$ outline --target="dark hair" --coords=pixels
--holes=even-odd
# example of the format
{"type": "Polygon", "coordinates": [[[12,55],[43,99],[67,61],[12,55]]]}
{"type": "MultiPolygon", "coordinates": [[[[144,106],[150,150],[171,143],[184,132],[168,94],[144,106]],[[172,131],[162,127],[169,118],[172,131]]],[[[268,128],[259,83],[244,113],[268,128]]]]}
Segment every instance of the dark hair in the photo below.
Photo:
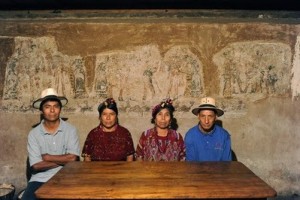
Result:
{"type": "Polygon", "coordinates": [[[42,108],[45,103],[49,101],[55,101],[59,103],[60,108],[62,108],[62,104],[60,100],[61,99],[59,99],[56,97],[50,97],[45,99],[40,103],[40,105],[39,110],[42,111],[42,108]]]}
{"type": "Polygon", "coordinates": [[[107,108],[113,110],[116,114],[117,116],[118,114],[118,110],[117,105],[113,98],[109,98],[107,99],[103,102],[99,104],[98,108],[99,116],[100,116],[105,108],[107,108]]]}
{"type": "Polygon", "coordinates": [[[170,114],[171,119],[170,128],[174,130],[177,130],[178,128],[177,119],[175,118],[174,117],[173,113],[175,110],[174,106],[171,104],[173,103],[171,99],[168,99],[161,101],[160,104],[156,105],[152,110],[152,116],[151,123],[154,124],[155,124],[155,119],[157,114],[163,109],[168,109],[170,114]]]}

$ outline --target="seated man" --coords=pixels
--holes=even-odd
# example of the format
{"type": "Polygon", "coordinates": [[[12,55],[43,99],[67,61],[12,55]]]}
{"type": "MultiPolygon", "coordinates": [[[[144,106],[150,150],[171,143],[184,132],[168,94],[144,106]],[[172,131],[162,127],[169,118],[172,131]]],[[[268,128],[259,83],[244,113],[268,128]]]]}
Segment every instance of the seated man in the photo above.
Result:
{"type": "Polygon", "coordinates": [[[201,99],[200,106],[192,110],[192,113],[198,117],[199,123],[188,131],[185,136],[186,154],[186,161],[232,161],[231,148],[231,141],[230,134],[224,129],[216,124],[217,117],[224,115],[224,111],[216,107],[214,99],[210,97],[206,97],[201,99]]]}
{"type": "Polygon", "coordinates": [[[64,97],[58,96],[56,90],[49,88],[42,92],[41,98],[37,100],[33,103],[33,107],[39,109],[42,114],[42,118],[41,123],[31,130],[28,136],[28,142],[27,146],[30,166],[33,173],[28,183],[28,185],[22,197],[22,200],[35,200],[36,198],[34,193],[42,184],[50,179],[54,175],[67,163],[71,161],[75,161],[79,159],[80,150],[78,133],[76,128],[70,124],[64,121],[60,118],[61,108],[69,101],[64,97]]]}

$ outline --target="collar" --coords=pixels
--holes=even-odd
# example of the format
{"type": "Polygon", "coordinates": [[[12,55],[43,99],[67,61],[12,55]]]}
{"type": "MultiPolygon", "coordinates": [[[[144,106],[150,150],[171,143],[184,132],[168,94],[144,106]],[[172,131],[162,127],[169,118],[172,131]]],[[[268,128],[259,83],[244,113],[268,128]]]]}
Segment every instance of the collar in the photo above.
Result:
{"type": "Polygon", "coordinates": [[[115,125],[116,127],[114,131],[108,131],[110,132],[104,131],[103,126],[100,122],[99,126],[98,126],[101,131],[105,133],[111,133],[116,132],[117,128],[118,130],[119,124],[118,123],[115,125]]]}
{"type": "Polygon", "coordinates": [[[45,128],[43,124],[44,123],[44,119],[41,120],[40,125],[41,129],[41,133],[44,135],[56,135],[57,133],[62,131],[63,121],[60,117],[59,119],[59,123],[60,122],[58,127],[55,133],[56,134],[52,134],[48,132],[45,128]]]}
{"type": "Polygon", "coordinates": [[[212,136],[215,131],[216,127],[214,123],[213,128],[210,132],[204,132],[200,129],[200,125],[198,124],[197,126],[200,133],[205,136],[212,136]]]}

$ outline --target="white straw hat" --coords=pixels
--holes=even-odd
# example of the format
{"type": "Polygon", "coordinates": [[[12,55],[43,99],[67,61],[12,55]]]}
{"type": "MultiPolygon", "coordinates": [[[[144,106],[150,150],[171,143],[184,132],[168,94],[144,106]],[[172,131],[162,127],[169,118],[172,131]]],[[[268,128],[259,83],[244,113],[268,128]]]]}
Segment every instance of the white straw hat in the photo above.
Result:
{"type": "Polygon", "coordinates": [[[58,95],[55,89],[51,88],[46,88],[48,89],[43,90],[41,94],[41,98],[40,98],[33,102],[33,107],[39,109],[41,104],[44,100],[51,99],[56,99],[60,101],[62,105],[63,106],[64,106],[68,103],[68,99],[67,98],[62,96],[58,96],[58,95]]]}
{"type": "Polygon", "coordinates": [[[224,113],[224,111],[216,107],[215,101],[216,100],[210,97],[205,97],[201,99],[199,107],[193,109],[192,112],[194,115],[198,115],[201,109],[202,110],[212,110],[216,111],[217,115],[218,116],[222,116],[224,113]]]}

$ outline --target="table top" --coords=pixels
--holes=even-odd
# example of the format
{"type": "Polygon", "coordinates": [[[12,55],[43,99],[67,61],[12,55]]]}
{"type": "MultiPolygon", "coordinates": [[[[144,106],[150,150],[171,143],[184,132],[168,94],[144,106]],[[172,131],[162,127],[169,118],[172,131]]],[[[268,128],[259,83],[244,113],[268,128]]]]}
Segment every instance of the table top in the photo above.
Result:
{"type": "Polygon", "coordinates": [[[243,164],[239,162],[137,162],[126,162],[73,162],[69,163],[47,182],[40,187],[36,192],[36,196],[41,199],[195,199],[236,198],[266,198],[276,196],[276,191],[257,176],[243,164]]]}

